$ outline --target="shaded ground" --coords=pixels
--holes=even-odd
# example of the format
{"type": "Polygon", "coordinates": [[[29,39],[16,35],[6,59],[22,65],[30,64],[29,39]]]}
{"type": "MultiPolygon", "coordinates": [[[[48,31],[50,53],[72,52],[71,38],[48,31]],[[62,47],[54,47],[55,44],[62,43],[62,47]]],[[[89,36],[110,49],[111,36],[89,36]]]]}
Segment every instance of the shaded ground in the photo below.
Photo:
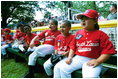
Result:
{"type": "MultiPolygon", "coordinates": [[[[4,59],[6,60],[1,60],[1,78],[23,78],[25,74],[26,74],[28,70],[28,66],[27,66],[26,62],[15,62],[15,60],[13,59],[4,59]]],[[[46,72],[37,72],[35,75],[36,78],[46,78],[49,77],[45,74],[44,73],[46,72]]]]}

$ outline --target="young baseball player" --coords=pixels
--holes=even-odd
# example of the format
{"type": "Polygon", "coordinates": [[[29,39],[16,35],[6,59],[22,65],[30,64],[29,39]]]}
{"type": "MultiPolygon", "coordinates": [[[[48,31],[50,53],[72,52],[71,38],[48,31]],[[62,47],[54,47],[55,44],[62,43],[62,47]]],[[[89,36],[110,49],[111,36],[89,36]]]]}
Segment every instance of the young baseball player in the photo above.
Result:
{"type": "Polygon", "coordinates": [[[14,37],[14,41],[15,39],[13,46],[12,44],[12,48],[19,48],[22,52],[26,50],[23,48],[23,45],[26,34],[25,32],[24,34],[24,24],[19,24],[17,27],[16,33],[14,37]]]}
{"type": "Polygon", "coordinates": [[[4,42],[3,38],[5,36],[4,31],[5,30],[1,28],[1,45],[5,44],[5,40],[4,42]]]}
{"type": "Polygon", "coordinates": [[[116,53],[113,46],[111,41],[110,41],[108,36],[104,32],[99,30],[98,19],[98,12],[94,10],[88,9],[90,10],[87,10],[82,14],[77,15],[77,19],[81,19],[81,24],[83,28],[83,30],[78,31],[75,36],[70,46],[70,50],[68,58],[59,62],[54,68],[54,78],[71,78],[71,73],[74,71],[82,68],[82,73],[84,78],[95,78],[99,77],[100,73],[102,69],[102,67],[101,63],[105,62],[111,55],[116,53]],[[75,57],[74,55],[75,53],[75,57]]]}
{"type": "Polygon", "coordinates": [[[13,41],[12,35],[10,35],[10,31],[11,32],[9,28],[6,28],[2,31],[4,31],[4,34],[3,39],[4,43],[1,47],[1,51],[2,57],[5,57],[7,55],[6,48],[11,47],[11,44],[13,41]]]}
{"type": "Polygon", "coordinates": [[[21,40],[23,36],[24,38],[26,35],[26,33],[24,33],[24,24],[18,24],[15,36],[14,37],[15,40],[21,40]]]}
{"type": "Polygon", "coordinates": [[[29,70],[28,74],[24,77],[29,78],[34,77],[34,67],[36,63],[37,58],[40,57],[45,57],[46,55],[54,53],[54,43],[56,37],[58,37],[56,36],[60,34],[60,31],[57,30],[58,23],[57,20],[52,19],[52,20],[49,21],[49,26],[50,30],[46,30],[41,33],[35,37],[33,39],[30,44],[30,48],[34,47],[34,41],[38,39],[38,40],[41,39],[39,40],[44,39],[44,41],[43,45],[38,46],[32,54],[30,54],[28,63],[29,69],[29,70]]]}
{"type": "MultiPolygon", "coordinates": [[[[69,31],[71,28],[71,23],[69,21],[65,20],[64,22],[63,20],[60,26],[60,30],[62,34],[58,35],[55,40],[55,54],[59,54],[64,56],[64,58],[67,57],[67,56],[69,52],[69,48],[70,50],[69,45],[72,40],[74,36],[75,35],[70,34],[69,31]]],[[[46,73],[48,76],[52,76],[53,73],[52,68],[53,64],[51,62],[51,58],[49,58],[44,64],[44,68],[46,72],[46,73]]]]}
{"type": "Polygon", "coordinates": [[[26,24],[28,25],[24,25],[24,31],[26,34],[25,38],[24,36],[25,40],[24,41],[26,42],[26,46],[25,44],[24,47],[27,51],[27,54],[29,52],[33,52],[35,50],[36,46],[40,45],[40,41],[38,40],[34,42],[35,46],[32,48],[29,47],[31,40],[37,35],[33,33],[31,33],[31,29],[32,30],[30,25],[26,24]]]}

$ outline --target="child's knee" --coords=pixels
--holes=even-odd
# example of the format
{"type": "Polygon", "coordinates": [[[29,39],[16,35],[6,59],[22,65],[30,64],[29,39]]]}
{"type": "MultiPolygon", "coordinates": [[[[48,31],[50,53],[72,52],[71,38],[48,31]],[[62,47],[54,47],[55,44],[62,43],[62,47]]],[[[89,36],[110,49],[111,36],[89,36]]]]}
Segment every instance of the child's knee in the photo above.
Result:
{"type": "Polygon", "coordinates": [[[55,65],[54,68],[54,70],[60,67],[57,65],[55,65]]]}
{"type": "Polygon", "coordinates": [[[100,74],[102,66],[100,65],[95,67],[89,66],[88,67],[87,63],[84,63],[83,66],[82,71],[84,79],[85,78],[98,78],[100,74]]]}
{"type": "Polygon", "coordinates": [[[43,65],[44,69],[51,67],[49,66],[51,65],[47,62],[46,61],[43,65]]]}
{"type": "Polygon", "coordinates": [[[32,53],[29,55],[29,59],[34,59],[35,56],[34,53],[32,53]]]}
{"type": "Polygon", "coordinates": [[[2,45],[1,50],[5,49],[2,45]]]}
{"type": "Polygon", "coordinates": [[[6,45],[4,45],[0,48],[3,49],[7,48],[6,47],[6,45]]]}

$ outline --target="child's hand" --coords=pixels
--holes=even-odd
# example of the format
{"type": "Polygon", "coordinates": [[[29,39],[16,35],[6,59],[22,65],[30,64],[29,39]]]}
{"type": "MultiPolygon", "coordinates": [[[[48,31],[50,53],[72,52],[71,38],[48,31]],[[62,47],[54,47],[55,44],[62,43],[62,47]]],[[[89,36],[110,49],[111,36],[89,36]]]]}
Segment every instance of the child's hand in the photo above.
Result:
{"type": "Polygon", "coordinates": [[[93,59],[87,62],[88,67],[89,66],[91,66],[95,67],[99,65],[100,63],[95,59],[93,59]]]}
{"type": "Polygon", "coordinates": [[[23,44],[25,42],[23,40],[19,40],[18,42],[19,44],[23,44]]]}
{"type": "Polygon", "coordinates": [[[34,43],[30,43],[30,48],[33,48],[35,46],[34,43]]]}
{"type": "Polygon", "coordinates": [[[68,51],[64,53],[64,56],[68,56],[69,51],[68,53],[68,51]]]}
{"type": "Polygon", "coordinates": [[[65,62],[68,64],[71,64],[72,60],[73,59],[68,58],[65,62]]]}
{"type": "Polygon", "coordinates": [[[12,43],[12,41],[7,40],[6,43],[7,44],[12,43]]]}

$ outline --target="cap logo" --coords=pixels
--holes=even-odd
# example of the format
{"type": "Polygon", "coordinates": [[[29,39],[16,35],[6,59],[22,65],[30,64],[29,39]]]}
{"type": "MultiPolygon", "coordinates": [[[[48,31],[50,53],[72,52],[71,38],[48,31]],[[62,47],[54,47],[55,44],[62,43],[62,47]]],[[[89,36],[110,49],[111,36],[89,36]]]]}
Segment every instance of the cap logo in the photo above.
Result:
{"type": "Polygon", "coordinates": [[[88,10],[84,12],[86,13],[84,14],[87,14],[91,11],[88,10]]]}
{"type": "Polygon", "coordinates": [[[45,35],[46,37],[48,34],[48,32],[46,32],[45,35]]]}

